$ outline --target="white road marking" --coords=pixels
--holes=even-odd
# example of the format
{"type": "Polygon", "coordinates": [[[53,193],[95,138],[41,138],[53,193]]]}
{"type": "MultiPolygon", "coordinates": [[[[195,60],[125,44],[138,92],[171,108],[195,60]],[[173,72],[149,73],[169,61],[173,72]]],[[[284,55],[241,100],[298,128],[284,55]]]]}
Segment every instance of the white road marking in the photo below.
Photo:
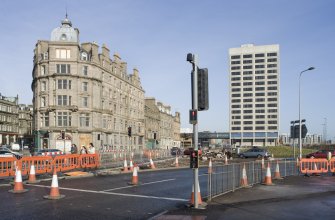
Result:
{"type": "MultiPolygon", "coordinates": [[[[102,194],[115,195],[119,196],[132,197],[144,198],[155,199],[166,200],[175,201],[179,201],[186,202],[190,200],[178,198],[162,197],[150,196],[131,194],[117,193],[100,191],[88,190],[81,189],[69,188],[59,187],[59,189],[64,190],[75,191],[91,193],[102,194]]],[[[28,186],[33,186],[47,188],[52,188],[49,186],[32,184],[28,186]]]]}
{"type": "MultiPolygon", "coordinates": [[[[148,185],[158,183],[170,181],[176,180],[174,179],[167,179],[165,180],[157,181],[145,183],[141,183],[140,185],[142,186],[144,185],[148,185]]],[[[136,187],[136,185],[129,185],[131,186],[120,187],[111,189],[103,190],[105,192],[117,190],[127,188],[136,187]]]]}

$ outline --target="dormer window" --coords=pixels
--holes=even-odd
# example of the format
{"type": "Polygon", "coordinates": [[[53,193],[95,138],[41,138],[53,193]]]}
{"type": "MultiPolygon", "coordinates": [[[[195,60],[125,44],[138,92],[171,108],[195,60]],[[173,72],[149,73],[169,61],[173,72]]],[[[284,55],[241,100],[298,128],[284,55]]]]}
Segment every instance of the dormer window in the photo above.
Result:
{"type": "Polygon", "coordinates": [[[81,60],[86,61],[88,60],[88,54],[86,52],[82,52],[81,55],[81,60]]]}

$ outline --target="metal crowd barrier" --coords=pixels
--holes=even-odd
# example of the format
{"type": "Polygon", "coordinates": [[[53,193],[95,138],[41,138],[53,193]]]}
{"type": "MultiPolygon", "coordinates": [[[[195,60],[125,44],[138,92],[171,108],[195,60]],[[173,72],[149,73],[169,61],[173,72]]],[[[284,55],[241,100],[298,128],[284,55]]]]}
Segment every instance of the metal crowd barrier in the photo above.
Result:
{"type": "Polygon", "coordinates": [[[333,166],[335,160],[333,157],[333,159],[329,161],[326,159],[307,159],[303,158],[300,162],[300,172],[304,174],[315,174],[328,173],[328,168],[329,166],[330,170],[334,170],[334,169],[330,167],[333,166]]]}

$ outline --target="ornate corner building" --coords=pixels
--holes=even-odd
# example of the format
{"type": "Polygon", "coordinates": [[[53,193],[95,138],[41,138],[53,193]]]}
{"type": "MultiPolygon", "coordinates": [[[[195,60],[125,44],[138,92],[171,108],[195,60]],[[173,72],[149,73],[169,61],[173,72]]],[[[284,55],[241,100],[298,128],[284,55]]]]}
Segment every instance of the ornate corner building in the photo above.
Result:
{"type": "Polygon", "coordinates": [[[61,26],[54,29],[51,34],[51,40],[39,40],[34,50],[33,69],[32,74],[33,78],[32,87],[33,94],[34,118],[33,123],[36,148],[59,148],[68,152],[72,143],[79,146],[83,145],[87,146],[91,142],[96,146],[108,145],[121,149],[140,149],[145,146],[144,109],[144,91],[141,85],[138,69],[134,69],[132,73],[127,73],[127,63],[121,60],[120,56],[115,53],[111,59],[109,49],[103,44],[99,54],[99,47],[96,42],[79,43],[79,29],[73,28],[71,22],[67,17],[61,22],[61,26]],[[132,127],[132,133],[130,137],[127,132],[128,127],[132,127]],[[65,131],[65,138],[61,135],[65,131]]]}

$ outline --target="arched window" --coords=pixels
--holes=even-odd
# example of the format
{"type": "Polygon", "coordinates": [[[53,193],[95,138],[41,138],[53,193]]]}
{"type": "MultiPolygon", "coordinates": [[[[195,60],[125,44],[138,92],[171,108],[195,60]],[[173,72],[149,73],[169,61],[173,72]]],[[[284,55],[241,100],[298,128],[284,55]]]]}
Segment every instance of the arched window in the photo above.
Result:
{"type": "Polygon", "coordinates": [[[81,55],[81,60],[87,61],[88,59],[88,54],[86,52],[82,52],[81,55]]]}

